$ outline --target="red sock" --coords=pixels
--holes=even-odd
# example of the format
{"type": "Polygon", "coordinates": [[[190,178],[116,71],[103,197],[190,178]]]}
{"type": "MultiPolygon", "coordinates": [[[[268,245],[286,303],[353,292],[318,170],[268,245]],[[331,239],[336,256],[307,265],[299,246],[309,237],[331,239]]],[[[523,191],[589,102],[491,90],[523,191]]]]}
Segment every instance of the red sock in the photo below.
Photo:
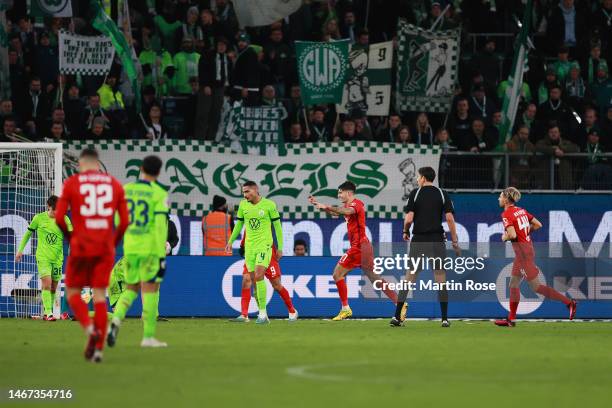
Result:
{"type": "Polygon", "coordinates": [[[295,313],[295,310],[293,306],[291,296],[290,298],[289,292],[285,289],[287,288],[282,287],[282,289],[278,292],[279,294],[283,300],[287,308],[289,313],[295,313]]]}
{"type": "Polygon", "coordinates": [[[384,279],[380,279],[381,283],[381,287],[384,287],[383,291],[388,298],[394,303],[396,304],[398,300],[397,295],[394,291],[388,288],[388,284],[387,283],[384,279]]]}
{"type": "Polygon", "coordinates": [[[337,287],[339,296],[343,307],[349,306],[348,305],[348,301],[347,288],[346,283],[344,278],[335,282],[337,287]]]}
{"type": "Polygon", "coordinates": [[[518,288],[510,288],[510,312],[508,318],[510,320],[515,320],[516,318],[516,314],[517,310],[520,300],[520,289],[518,288]]]}
{"type": "Polygon", "coordinates": [[[540,284],[537,289],[536,292],[550,299],[557,300],[562,302],[566,305],[570,304],[571,300],[562,294],[550,287],[545,285],[540,284]]]}
{"type": "Polygon", "coordinates": [[[74,314],[74,316],[79,322],[84,329],[87,329],[91,325],[91,321],[89,317],[87,304],[82,300],[80,293],[74,293],[68,300],[70,307],[74,314]]]}
{"type": "Polygon", "coordinates": [[[95,347],[99,350],[102,350],[105,342],[106,333],[107,329],[107,319],[108,321],[107,313],[107,309],[106,302],[95,302],[94,305],[94,324],[96,328],[101,334],[95,347]]]}
{"type": "Polygon", "coordinates": [[[249,288],[247,289],[243,288],[241,294],[241,315],[246,317],[247,315],[248,317],[248,311],[251,298],[251,289],[249,288]]]}

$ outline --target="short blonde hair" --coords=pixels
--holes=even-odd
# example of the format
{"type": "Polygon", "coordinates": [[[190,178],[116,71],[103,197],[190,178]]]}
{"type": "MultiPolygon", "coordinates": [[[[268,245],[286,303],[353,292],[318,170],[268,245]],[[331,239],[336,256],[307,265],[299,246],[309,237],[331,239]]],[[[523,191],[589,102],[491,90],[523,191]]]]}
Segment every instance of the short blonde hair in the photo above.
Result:
{"type": "Polygon", "coordinates": [[[502,191],[502,193],[506,198],[510,200],[514,203],[517,203],[521,198],[521,193],[517,188],[513,187],[508,187],[502,191]]]}

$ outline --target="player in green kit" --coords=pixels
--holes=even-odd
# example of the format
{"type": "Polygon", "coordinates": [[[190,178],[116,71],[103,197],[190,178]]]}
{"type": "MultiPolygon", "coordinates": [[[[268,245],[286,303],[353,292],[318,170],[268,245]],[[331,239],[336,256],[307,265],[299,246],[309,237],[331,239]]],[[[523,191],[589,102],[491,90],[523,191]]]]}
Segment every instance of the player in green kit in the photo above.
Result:
{"type": "MultiPolygon", "coordinates": [[[[42,284],[43,320],[50,321],[56,320],[53,316],[53,303],[57,287],[62,278],[62,270],[64,258],[63,253],[63,244],[64,234],[57,225],[55,221],[55,210],[58,199],[58,197],[54,195],[47,199],[47,211],[35,215],[21,241],[15,257],[15,262],[20,262],[22,258],[25,247],[34,231],[36,231],[38,239],[36,251],[36,258],[38,274],[42,284]]],[[[66,215],[65,220],[69,231],[72,231],[72,224],[66,215]]]]}
{"type": "Polygon", "coordinates": [[[272,230],[273,225],[277,243],[277,259],[282,258],[283,244],[283,238],[280,220],[280,215],[274,202],[260,196],[257,184],[249,180],[243,185],[242,190],[244,198],[240,203],[237,214],[237,221],[226,247],[226,252],[231,252],[232,243],[236,240],[245,225],[247,233],[245,243],[245,264],[249,273],[253,273],[256,284],[256,297],[259,310],[259,314],[256,323],[261,324],[269,323],[266,308],[266,284],[264,280],[265,272],[271,262],[273,241],[272,230]]]}
{"type": "Polygon", "coordinates": [[[168,195],[166,191],[155,182],[159,176],[162,165],[161,159],[156,156],[148,156],[143,159],[141,170],[141,177],[138,181],[126,184],[124,190],[130,216],[130,221],[124,237],[124,255],[126,266],[124,273],[124,281],[127,285],[126,289],[122,292],[114,309],[111,325],[107,339],[107,344],[111,347],[115,345],[120,325],[130,307],[138,295],[138,290],[141,289],[143,301],[143,309],[142,318],[144,326],[144,332],[141,347],[166,347],[167,343],[156,340],[155,335],[159,297],[159,288],[165,269],[166,243],[169,211],[167,201],[168,195]]]}

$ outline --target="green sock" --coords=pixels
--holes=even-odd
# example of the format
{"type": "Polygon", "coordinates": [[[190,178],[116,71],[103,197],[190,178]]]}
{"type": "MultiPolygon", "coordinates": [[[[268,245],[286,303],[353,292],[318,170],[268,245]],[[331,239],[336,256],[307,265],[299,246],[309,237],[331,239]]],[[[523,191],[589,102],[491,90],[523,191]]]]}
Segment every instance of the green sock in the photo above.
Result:
{"type": "Polygon", "coordinates": [[[123,320],[132,304],[139,294],[131,289],[127,289],[121,294],[113,313],[114,318],[118,318],[119,320],[123,320]]]}
{"type": "Polygon", "coordinates": [[[44,315],[48,315],[52,314],[52,300],[51,291],[49,290],[44,290],[43,288],[42,293],[43,313],[44,315]]]}
{"type": "Polygon", "coordinates": [[[266,295],[267,289],[265,280],[261,280],[256,282],[256,294],[258,307],[260,312],[265,313],[266,313],[266,295]]]}
{"type": "Polygon", "coordinates": [[[143,338],[150,338],[154,337],[156,328],[159,299],[159,292],[149,293],[142,293],[143,301],[143,309],[142,318],[144,326],[143,338]]]}

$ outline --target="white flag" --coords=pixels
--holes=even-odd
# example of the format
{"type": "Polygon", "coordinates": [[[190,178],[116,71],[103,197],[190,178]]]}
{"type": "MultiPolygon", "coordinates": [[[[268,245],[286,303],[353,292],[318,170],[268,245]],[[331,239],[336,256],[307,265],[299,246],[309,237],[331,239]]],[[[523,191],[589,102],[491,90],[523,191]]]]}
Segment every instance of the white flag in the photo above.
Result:
{"type": "Polygon", "coordinates": [[[234,0],[233,2],[236,15],[239,23],[241,27],[264,26],[284,18],[298,10],[302,3],[302,0],[234,0]]]}

